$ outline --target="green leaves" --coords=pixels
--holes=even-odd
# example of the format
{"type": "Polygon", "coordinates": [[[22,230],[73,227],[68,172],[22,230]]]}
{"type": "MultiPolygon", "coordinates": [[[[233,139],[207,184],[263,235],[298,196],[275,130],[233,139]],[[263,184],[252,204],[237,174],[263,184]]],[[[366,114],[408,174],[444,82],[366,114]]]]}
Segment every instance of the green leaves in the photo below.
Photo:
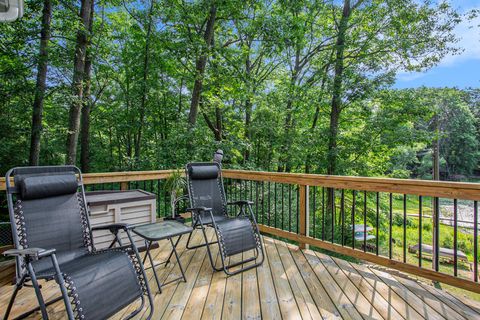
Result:
{"type": "MultiPolygon", "coordinates": [[[[326,172],[336,60],[340,59],[344,68],[338,89],[340,106],[336,152],[338,173],[347,174],[407,176],[424,174],[428,164],[419,154],[429,148],[433,133],[430,122],[436,111],[433,105],[444,105],[443,159],[450,171],[468,173],[478,167],[479,92],[412,90],[388,90],[400,70],[424,70],[434,65],[445,55],[457,52],[452,31],[461,18],[447,3],[433,4],[428,1],[398,0],[365,0],[355,7],[355,1],[343,30],[344,44],[337,45],[343,3],[336,1],[236,0],[216,1],[217,15],[212,46],[207,48],[203,37],[212,0],[192,1],[155,0],[151,17],[153,26],[149,38],[149,60],[147,74],[144,78],[149,1],[109,1],[97,2],[91,50],[93,54],[91,133],[92,171],[181,167],[190,160],[209,160],[215,148],[223,148],[227,166],[271,170],[286,169],[294,171],[326,172]],[[195,128],[189,131],[187,121],[193,85],[198,76],[195,71],[197,58],[203,53],[208,57],[203,80],[199,117],[195,128]],[[142,149],[139,159],[134,158],[134,147],[139,130],[141,113],[139,105],[145,91],[146,97],[141,138],[142,149]],[[221,130],[220,142],[205,119],[221,130]],[[337,59],[339,45],[344,55],[337,59]]],[[[0,96],[2,100],[0,154],[0,171],[25,162],[28,149],[32,92],[35,76],[32,68],[37,58],[39,15],[32,9],[21,22],[0,26],[0,96]]],[[[78,8],[56,2],[52,22],[51,57],[46,98],[41,164],[58,163],[62,157],[67,124],[67,110],[71,97],[70,83],[73,61],[78,8]]],[[[41,2],[32,0],[27,6],[36,9],[41,2]]]]}

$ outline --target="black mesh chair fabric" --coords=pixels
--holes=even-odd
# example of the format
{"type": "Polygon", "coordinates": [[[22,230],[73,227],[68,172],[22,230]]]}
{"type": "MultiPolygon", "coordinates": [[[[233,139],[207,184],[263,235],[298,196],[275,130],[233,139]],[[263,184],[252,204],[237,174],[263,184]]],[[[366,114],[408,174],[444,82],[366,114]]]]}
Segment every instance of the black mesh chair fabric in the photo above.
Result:
{"type": "MultiPolygon", "coordinates": [[[[119,310],[136,300],[142,293],[141,288],[137,280],[137,276],[136,271],[129,256],[126,252],[119,250],[108,250],[86,255],[61,265],[60,268],[66,280],[67,286],[72,292],[77,304],[82,308],[82,313],[86,319],[104,319],[114,314],[119,310]]],[[[46,270],[47,273],[53,273],[55,270],[46,270]]]]}
{"type": "Polygon", "coordinates": [[[253,231],[250,219],[246,218],[233,218],[217,222],[218,231],[221,235],[221,240],[224,253],[226,257],[234,255],[248,250],[255,249],[257,245],[256,237],[253,231]]]}
{"type": "MultiPolygon", "coordinates": [[[[21,200],[17,204],[17,210],[21,210],[23,213],[25,232],[25,245],[30,247],[49,248],[55,248],[60,263],[64,263],[69,261],[89,252],[89,248],[85,244],[85,237],[90,237],[84,230],[84,223],[80,214],[81,208],[76,192],[75,193],[51,197],[42,199],[26,200],[21,200]]],[[[35,272],[41,272],[51,266],[51,261],[46,259],[34,262],[35,272]]]]}
{"type": "MultiPolygon", "coordinates": [[[[204,207],[211,208],[216,221],[221,221],[226,219],[227,211],[225,194],[221,180],[219,164],[205,163],[196,163],[194,164],[187,164],[187,170],[190,178],[189,181],[189,186],[191,202],[192,207],[204,207]]],[[[202,224],[212,224],[211,215],[208,213],[201,213],[202,224]]]]}
{"type": "Polygon", "coordinates": [[[188,179],[188,185],[191,204],[194,208],[204,207],[212,209],[212,215],[209,212],[201,212],[200,215],[202,225],[207,225],[214,224],[218,232],[219,240],[222,252],[225,257],[230,256],[259,247],[259,239],[255,233],[251,220],[247,217],[228,217],[226,205],[227,206],[225,193],[219,164],[215,163],[189,163],[186,168],[188,179]]]}

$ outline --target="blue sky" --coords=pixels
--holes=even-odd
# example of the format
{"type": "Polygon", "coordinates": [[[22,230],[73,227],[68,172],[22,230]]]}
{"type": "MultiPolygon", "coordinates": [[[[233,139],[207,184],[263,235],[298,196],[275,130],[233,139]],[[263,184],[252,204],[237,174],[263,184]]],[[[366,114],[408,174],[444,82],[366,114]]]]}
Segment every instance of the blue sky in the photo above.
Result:
{"type": "MultiPolygon", "coordinates": [[[[402,73],[397,76],[397,80],[394,86],[396,88],[412,88],[421,86],[438,87],[456,87],[460,88],[473,87],[480,87],[480,17],[470,21],[464,21],[456,27],[455,33],[459,39],[457,46],[464,50],[461,54],[453,56],[447,56],[436,66],[424,72],[418,73],[402,73]]],[[[451,0],[450,2],[454,8],[457,8],[459,12],[465,13],[473,9],[480,9],[480,0],[451,0]]]]}

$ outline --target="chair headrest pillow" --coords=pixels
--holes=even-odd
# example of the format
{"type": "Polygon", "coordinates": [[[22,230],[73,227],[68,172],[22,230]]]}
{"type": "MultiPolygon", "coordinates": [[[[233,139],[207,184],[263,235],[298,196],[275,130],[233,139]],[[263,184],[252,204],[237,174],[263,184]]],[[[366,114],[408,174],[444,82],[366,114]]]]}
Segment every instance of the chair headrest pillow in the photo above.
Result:
{"type": "Polygon", "coordinates": [[[194,180],[207,179],[214,179],[218,178],[219,174],[219,170],[220,171],[218,166],[214,164],[210,165],[202,165],[196,166],[194,165],[189,167],[188,170],[190,178],[194,180]]]}
{"type": "Polygon", "coordinates": [[[28,200],[55,196],[67,194],[72,194],[76,192],[78,187],[77,179],[74,173],[67,173],[47,175],[27,175],[19,177],[16,177],[16,186],[18,189],[23,200],[28,200]]]}

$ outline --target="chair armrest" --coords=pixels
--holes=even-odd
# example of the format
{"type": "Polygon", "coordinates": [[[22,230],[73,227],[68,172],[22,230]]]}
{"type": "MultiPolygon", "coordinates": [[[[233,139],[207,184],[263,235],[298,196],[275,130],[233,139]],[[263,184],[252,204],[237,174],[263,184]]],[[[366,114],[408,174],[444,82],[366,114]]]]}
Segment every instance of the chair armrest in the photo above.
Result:
{"type": "Polygon", "coordinates": [[[187,208],[186,211],[189,211],[197,213],[204,211],[211,211],[212,209],[213,208],[201,207],[197,207],[193,208],[187,208]]]}
{"type": "Polygon", "coordinates": [[[109,230],[112,232],[118,232],[118,230],[127,230],[132,228],[132,227],[125,223],[113,223],[115,224],[110,224],[106,225],[91,227],[92,231],[101,230],[109,230]]]}
{"type": "Polygon", "coordinates": [[[227,201],[227,205],[251,205],[255,203],[253,201],[245,200],[236,200],[238,201],[228,202],[227,201]]]}
{"type": "Polygon", "coordinates": [[[12,249],[8,250],[3,253],[6,256],[19,257],[28,258],[33,260],[37,260],[43,257],[50,256],[56,252],[56,249],[52,249],[32,248],[26,248],[24,249],[12,249]]]}

